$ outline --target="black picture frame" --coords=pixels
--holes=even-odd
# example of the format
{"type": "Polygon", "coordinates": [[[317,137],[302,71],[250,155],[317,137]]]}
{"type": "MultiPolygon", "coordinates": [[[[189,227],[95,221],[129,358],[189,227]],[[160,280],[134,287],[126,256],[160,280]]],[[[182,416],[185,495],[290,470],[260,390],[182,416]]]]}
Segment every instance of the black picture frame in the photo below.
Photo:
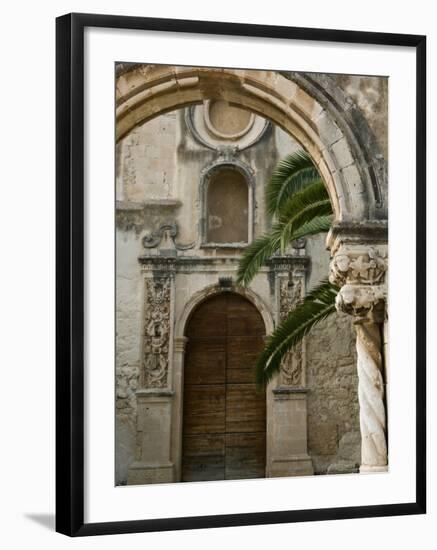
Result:
{"type": "Polygon", "coordinates": [[[56,19],[56,123],[57,143],[56,154],[57,206],[56,267],[57,284],[56,295],[56,462],[56,531],[71,536],[76,536],[251,525],[417,514],[426,512],[426,384],[425,371],[426,349],[426,234],[425,182],[426,178],[426,36],[260,25],[87,14],[67,14],[56,19]],[[416,84],[416,191],[417,195],[416,304],[416,454],[416,501],[393,504],[335,508],[156,519],[99,523],[84,523],[84,159],[84,31],[86,27],[167,31],[171,32],[306,40],[352,44],[370,44],[415,48],[417,65],[416,84]]]}

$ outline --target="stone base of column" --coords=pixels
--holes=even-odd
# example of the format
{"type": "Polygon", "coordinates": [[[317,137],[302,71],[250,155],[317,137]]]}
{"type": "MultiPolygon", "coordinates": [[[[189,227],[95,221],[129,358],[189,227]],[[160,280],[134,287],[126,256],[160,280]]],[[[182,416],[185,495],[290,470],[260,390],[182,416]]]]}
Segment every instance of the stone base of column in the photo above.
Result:
{"type": "Polygon", "coordinates": [[[267,477],[284,477],[313,475],[314,471],[311,458],[308,454],[307,445],[307,390],[302,387],[279,386],[273,390],[272,418],[270,430],[271,444],[271,450],[268,458],[267,477]]]}
{"type": "Polygon", "coordinates": [[[361,465],[360,468],[360,473],[373,473],[384,472],[388,472],[388,465],[361,465]]]}
{"type": "Polygon", "coordinates": [[[272,459],[269,470],[268,477],[281,477],[304,476],[314,475],[314,471],[311,458],[307,454],[303,455],[297,455],[282,459],[272,459]]]}
{"type": "Polygon", "coordinates": [[[170,463],[166,465],[160,464],[158,465],[135,462],[129,467],[127,483],[129,485],[151,484],[164,483],[171,483],[175,481],[174,476],[174,465],[170,463]]]}

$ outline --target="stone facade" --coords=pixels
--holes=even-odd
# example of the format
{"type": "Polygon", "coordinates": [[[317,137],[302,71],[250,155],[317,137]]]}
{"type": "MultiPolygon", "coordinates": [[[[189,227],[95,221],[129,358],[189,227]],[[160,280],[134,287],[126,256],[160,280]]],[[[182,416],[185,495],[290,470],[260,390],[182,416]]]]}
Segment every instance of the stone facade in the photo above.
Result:
{"type": "MultiPolygon", "coordinates": [[[[234,285],[238,260],[245,243],[209,243],[206,229],[211,222],[206,205],[210,175],[223,167],[238,171],[248,183],[247,211],[248,241],[260,235],[270,227],[264,204],[264,185],[278,160],[301,146],[277,126],[258,116],[233,113],[231,118],[220,118],[221,105],[203,104],[171,111],[125,132],[117,144],[116,213],[116,244],[117,266],[116,297],[116,484],[178,481],[180,477],[181,419],[183,412],[182,389],[186,323],[194,308],[209,296],[228,290],[241,293],[260,310],[268,333],[305,292],[329,273],[330,254],[325,245],[326,234],[311,238],[301,247],[288,250],[286,257],[273,259],[256,277],[246,292],[234,285]]],[[[267,390],[267,476],[357,472],[361,462],[355,337],[350,316],[340,313],[315,329],[302,345],[285,361],[280,374],[267,390]]],[[[373,85],[368,77],[334,77],[349,95],[350,101],[360,103],[369,126],[379,129],[379,139],[385,141],[382,112],[387,88],[373,85]],[[377,95],[366,94],[366,87],[372,87],[377,95]]],[[[341,132],[332,125],[332,147],[338,159],[349,154],[343,145],[341,132]]],[[[353,161],[343,158],[343,177],[352,182],[355,176],[353,161]]],[[[322,126],[331,124],[328,118],[322,122],[323,111],[312,110],[322,126]]],[[[121,74],[118,86],[121,94],[126,75],[121,74]]],[[[297,103],[306,100],[302,92],[294,97],[297,103]]]]}

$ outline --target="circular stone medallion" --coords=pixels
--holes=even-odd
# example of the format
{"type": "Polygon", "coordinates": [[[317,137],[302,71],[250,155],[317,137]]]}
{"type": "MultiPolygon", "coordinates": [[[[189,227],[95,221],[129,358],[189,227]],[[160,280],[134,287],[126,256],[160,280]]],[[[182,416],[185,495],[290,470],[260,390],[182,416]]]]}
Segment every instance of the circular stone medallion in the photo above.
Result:
{"type": "Polygon", "coordinates": [[[187,124],[197,141],[210,148],[218,148],[232,144],[242,150],[252,145],[261,138],[269,124],[267,120],[247,110],[231,104],[224,100],[206,100],[202,104],[189,107],[186,112],[186,118],[187,124]]]}

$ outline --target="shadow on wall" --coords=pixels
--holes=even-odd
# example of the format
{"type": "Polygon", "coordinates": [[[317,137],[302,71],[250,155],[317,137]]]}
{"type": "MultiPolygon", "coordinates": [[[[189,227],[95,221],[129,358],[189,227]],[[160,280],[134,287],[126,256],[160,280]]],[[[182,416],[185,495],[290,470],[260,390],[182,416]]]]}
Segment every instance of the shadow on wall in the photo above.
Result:
{"type": "Polygon", "coordinates": [[[45,528],[51,531],[55,531],[55,516],[56,515],[52,514],[29,513],[24,515],[25,518],[35,522],[45,528]]]}

